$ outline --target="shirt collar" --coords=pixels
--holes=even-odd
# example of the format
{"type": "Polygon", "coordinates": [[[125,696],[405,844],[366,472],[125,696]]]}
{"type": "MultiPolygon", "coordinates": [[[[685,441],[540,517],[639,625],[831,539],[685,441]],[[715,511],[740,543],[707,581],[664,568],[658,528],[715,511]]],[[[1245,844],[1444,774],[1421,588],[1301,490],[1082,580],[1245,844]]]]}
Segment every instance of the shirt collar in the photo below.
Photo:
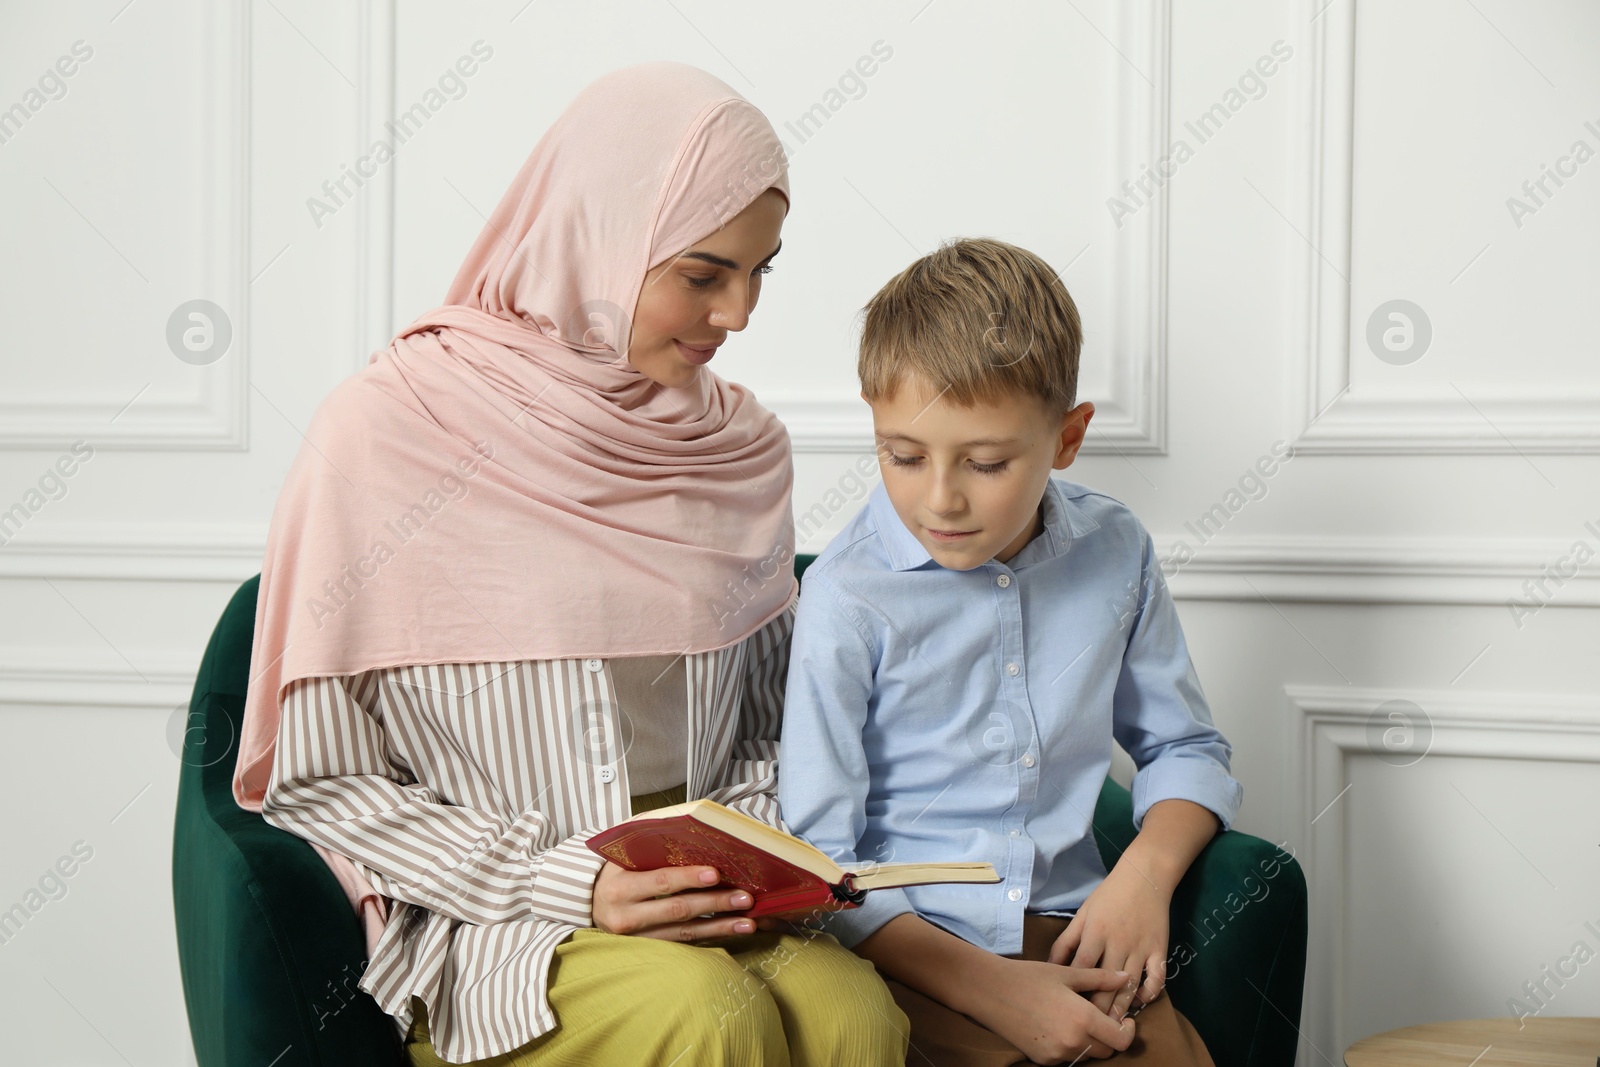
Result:
{"type": "MultiPolygon", "coordinates": [[[[1070,549],[1073,539],[1098,529],[1098,524],[1084,509],[1068,498],[1057,478],[1050,478],[1043,496],[1043,530],[1004,565],[1014,570],[1064,554],[1070,549]]],[[[911,570],[935,563],[926,549],[901,521],[888,497],[884,484],[880,481],[869,496],[869,506],[890,566],[897,571],[911,570]]]]}

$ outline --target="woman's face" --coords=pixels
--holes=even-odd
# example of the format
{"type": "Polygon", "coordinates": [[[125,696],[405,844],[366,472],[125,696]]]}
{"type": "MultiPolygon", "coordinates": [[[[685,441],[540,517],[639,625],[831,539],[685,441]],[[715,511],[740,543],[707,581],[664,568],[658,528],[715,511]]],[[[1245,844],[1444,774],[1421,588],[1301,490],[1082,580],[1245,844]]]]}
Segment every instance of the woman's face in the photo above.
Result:
{"type": "Polygon", "coordinates": [[[762,278],[779,248],[781,227],[788,206],[782,194],[770,188],[719,230],[648,271],[634,312],[628,361],[645,376],[667,387],[680,387],[691,383],[731,332],[744,329],[760,295],[762,278]]]}

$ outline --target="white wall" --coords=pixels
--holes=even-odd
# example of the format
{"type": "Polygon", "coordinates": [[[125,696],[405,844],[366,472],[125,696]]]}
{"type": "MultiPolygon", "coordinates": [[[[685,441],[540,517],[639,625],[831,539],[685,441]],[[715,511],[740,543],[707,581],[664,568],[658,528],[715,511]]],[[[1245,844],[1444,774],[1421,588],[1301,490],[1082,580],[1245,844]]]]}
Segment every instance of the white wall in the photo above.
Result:
{"type": "MultiPolygon", "coordinates": [[[[793,150],[795,205],[761,311],[716,364],[786,418],[797,446],[796,512],[815,552],[855,509],[846,472],[868,449],[868,422],[853,381],[853,315],[882,281],[947,236],[988,233],[1031,246],[1062,271],[1086,318],[1083,393],[1099,407],[1089,447],[1067,475],[1127,500],[1157,537],[1201,675],[1247,791],[1240,828],[1294,847],[1312,879],[1312,944],[1300,1062],[1333,1062],[1355,1038],[1412,1022],[1502,1014],[1581,940],[1599,950],[1600,733],[1596,646],[1600,643],[1600,374],[1590,308],[1600,281],[1600,10],[1579,0],[1180,2],[810,4],[781,16],[721,2],[354,4],[104,0],[103,4],[0,7],[0,109],[23,106],[0,131],[0,280],[9,338],[0,359],[0,510],[23,503],[27,521],[0,546],[0,805],[0,910],[20,901],[77,841],[93,855],[0,951],[0,991],[14,1060],[55,1064],[191,1063],[173,942],[169,881],[175,723],[212,624],[236,584],[256,571],[275,493],[317,401],[403,323],[435,304],[505,185],[552,116],[593,75],[640,59],[672,57],[711,69],[767,111],[793,150]],[[316,221],[306,202],[367,152],[387,117],[414,104],[479,40],[494,54],[350,200],[316,221]],[[216,302],[232,325],[231,347],[205,366],[179,361],[165,339],[172,312],[194,298],[216,302]],[[1368,345],[1369,321],[1393,299],[1424,309],[1432,340],[1399,353],[1368,345]],[[873,46],[893,51],[853,98],[827,95],[873,46]],[[1278,441],[1295,446],[1294,459],[1230,495],[1278,441]],[[803,144],[784,128],[818,102],[837,108],[803,144]],[[94,453],[58,484],[40,479],[80,440],[94,453]],[[1169,172],[1152,198],[1120,192],[1149,165],[1169,172]],[[1205,141],[1188,128],[1221,104],[1205,141]]],[[[1552,994],[1545,1015],[1600,1013],[1600,968],[1585,967],[1552,994]]]]}

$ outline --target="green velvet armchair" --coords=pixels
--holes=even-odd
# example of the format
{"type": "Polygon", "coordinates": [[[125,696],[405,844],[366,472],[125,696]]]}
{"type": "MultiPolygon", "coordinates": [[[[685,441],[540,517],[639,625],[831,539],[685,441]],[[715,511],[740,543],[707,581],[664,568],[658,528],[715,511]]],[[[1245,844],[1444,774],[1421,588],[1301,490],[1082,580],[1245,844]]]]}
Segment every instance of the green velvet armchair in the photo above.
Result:
{"type": "MultiPolygon", "coordinates": [[[[258,577],[237,590],[212,636],[199,671],[184,743],[173,852],[173,886],[182,983],[199,1067],[394,1067],[404,1061],[394,1025],[370,997],[355,988],[365,962],[363,934],[339,884],[308,843],[234,804],[231,782],[250,666],[258,577]]],[[[1260,839],[1231,830],[1211,841],[1176,892],[1172,911],[1169,991],[1174,1003],[1196,1026],[1219,1067],[1289,1067],[1295,1062],[1307,940],[1307,903],[1304,876],[1295,861],[1260,839]]],[[[1134,836],[1129,793],[1108,779],[1094,817],[1097,843],[1109,868],[1134,836]]],[[[813,559],[797,559],[798,575],[813,559]]]]}

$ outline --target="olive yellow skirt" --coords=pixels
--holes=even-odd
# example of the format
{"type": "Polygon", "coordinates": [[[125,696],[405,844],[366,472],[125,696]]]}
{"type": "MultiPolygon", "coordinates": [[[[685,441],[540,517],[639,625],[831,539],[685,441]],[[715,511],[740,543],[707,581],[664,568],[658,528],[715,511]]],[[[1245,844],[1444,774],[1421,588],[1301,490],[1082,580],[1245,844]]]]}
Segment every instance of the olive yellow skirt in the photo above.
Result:
{"type": "MultiPolygon", "coordinates": [[[[830,934],[807,930],[796,934],[764,932],[690,944],[581,929],[558,947],[551,967],[548,1000],[559,1022],[555,1029],[510,1053],[477,1062],[478,1067],[559,1067],[602,1064],[678,1067],[732,1065],[807,1067],[904,1065],[910,1028],[906,1018],[871,964],[840,945],[830,934]]],[[[429,1040],[425,1006],[413,998],[414,1019],[404,1048],[413,1067],[441,1067],[429,1040]]],[[[682,802],[684,790],[679,788],[632,799],[635,812],[682,802]]]]}

